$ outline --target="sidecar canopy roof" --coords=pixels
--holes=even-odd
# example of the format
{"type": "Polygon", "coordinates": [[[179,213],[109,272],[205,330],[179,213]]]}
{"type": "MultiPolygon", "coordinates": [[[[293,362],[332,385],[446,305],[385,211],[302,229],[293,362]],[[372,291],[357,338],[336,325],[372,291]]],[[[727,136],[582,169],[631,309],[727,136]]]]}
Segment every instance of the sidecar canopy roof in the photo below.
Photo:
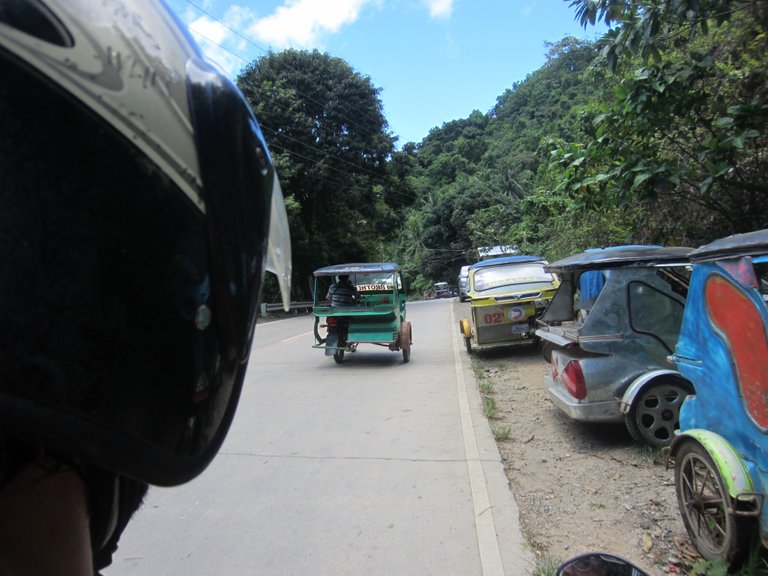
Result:
{"type": "Polygon", "coordinates": [[[764,229],[747,233],[739,234],[726,237],[700,247],[692,251],[689,255],[692,261],[696,262],[705,261],[742,256],[747,256],[764,255],[768,254],[768,229],[764,229]]]}
{"type": "Polygon", "coordinates": [[[645,267],[679,265],[689,264],[688,254],[692,251],[690,247],[668,247],[634,245],[591,249],[556,261],[545,266],[545,271],[562,273],[576,271],[632,267],[645,267]]]}
{"type": "Polygon", "coordinates": [[[389,263],[360,263],[338,264],[318,269],[313,272],[315,277],[326,276],[351,275],[355,274],[378,273],[394,273],[400,271],[400,266],[395,263],[387,262],[389,263]]]}

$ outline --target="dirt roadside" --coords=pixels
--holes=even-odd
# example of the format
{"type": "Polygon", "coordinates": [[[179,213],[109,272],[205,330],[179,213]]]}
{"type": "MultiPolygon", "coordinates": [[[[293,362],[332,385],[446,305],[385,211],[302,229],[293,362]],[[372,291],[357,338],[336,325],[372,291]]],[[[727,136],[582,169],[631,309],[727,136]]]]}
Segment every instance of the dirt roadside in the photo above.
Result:
{"type": "Polygon", "coordinates": [[[572,421],[555,408],[548,398],[544,386],[544,377],[549,368],[536,346],[514,346],[473,352],[473,361],[481,393],[492,399],[497,413],[488,420],[495,434],[511,489],[518,504],[524,534],[537,558],[545,565],[548,560],[557,562],[587,551],[611,552],[629,559],[653,575],[682,574],[698,557],[692,549],[678,512],[672,469],[666,470],[660,453],[635,443],[623,425],[589,425],[572,421]]]}

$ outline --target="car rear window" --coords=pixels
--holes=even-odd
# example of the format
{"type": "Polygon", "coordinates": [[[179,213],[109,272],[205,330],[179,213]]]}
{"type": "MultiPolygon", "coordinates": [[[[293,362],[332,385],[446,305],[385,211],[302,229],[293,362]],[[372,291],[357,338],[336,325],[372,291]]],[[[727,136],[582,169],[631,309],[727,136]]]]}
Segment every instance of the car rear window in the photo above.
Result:
{"type": "Polygon", "coordinates": [[[512,287],[517,290],[519,286],[531,284],[550,283],[555,282],[552,274],[545,272],[542,264],[516,264],[507,266],[495,266],[484,269],[477,269],[474,274],[473,281],[473,287],[475,291],[479,292],[512,287]]]}

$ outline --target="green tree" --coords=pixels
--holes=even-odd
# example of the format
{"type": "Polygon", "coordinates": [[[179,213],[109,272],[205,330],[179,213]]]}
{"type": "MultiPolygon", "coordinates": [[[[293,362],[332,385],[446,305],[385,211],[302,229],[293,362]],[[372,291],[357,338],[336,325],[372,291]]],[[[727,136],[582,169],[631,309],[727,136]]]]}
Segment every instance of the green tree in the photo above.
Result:
{"type": "Polygon", "coordinates": [[[295,270],[300,279],[306,278],[315,267],[351,260],[367,260],[369,254],[377,248],[383,235],[394,234],[398,220],[396,211],[413,200],[403,170],[392,172],[387,165],[394,148],[394,137],[389,133],[378,91],[368,77],[355,72],[344,60],[316,51],[287,50],[282,52],[272,52],[246,66],[237,79],[238,85],[252,106],[269,142],[286,196],[295,200],[301,210],[293,210],[291,223],[295,270]]]}
{"type": "MultiPolygon", "coordinates": [[[[673,235],[695,243],[730,233],[747,231],[768,226],[768,213],[763,207],[768,188],[768,160],[764,153],[768,140],[768,8],[764,2],[715,0],[707,2],[649,0],[631,3],[613,0],[577,0],[578,13],[584,23],[602,19],[617,26],[606,40],[604,52],[609,66],[615,69],[621,56],[630,66],[621,74],[612,99],[594,112],[595,136],[578,150],[562,148],[555,155],[573,194],[586,196],[593,205],[643,202],[655,208],[654,213],[679,213],[673,235]]],[[[672,229],[669,222],[661,218],[656,224],[672,229]]]]}

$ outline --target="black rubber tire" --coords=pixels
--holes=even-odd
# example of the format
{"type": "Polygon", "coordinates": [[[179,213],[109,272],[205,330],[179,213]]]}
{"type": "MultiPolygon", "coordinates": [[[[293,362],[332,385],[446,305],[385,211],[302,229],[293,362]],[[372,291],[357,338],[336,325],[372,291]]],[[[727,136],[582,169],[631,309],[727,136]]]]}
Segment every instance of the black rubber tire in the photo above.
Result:
{"type": "Polygon", "coordinates": [[[472,350],[471,337],[469,336],[465,336],[464,338],[465,342],[465,346],[468,353],[472,355],[472,350]]]}
{"type": "Polygon", "coordinates": [[[333,355],[334,360],[337,364],[341,364],[343,362],[345,350],[341,348],[335,351],[333,355]]]}
{"type": "Polygon", "coordinates": [[[402,353],[404,363],[409,362],[411,353],[412,335],[412,327],[410,321],[403,321],[401,324],[399,336],[399,342],[402,353]]]}
{"type": "Polygon", "coordinates": [[[552,349],[556,346],[552,342],[541,340],[541,350],[542,356],[546,362],[551,364],[552,349]]]}
{"type": "Polygon", "coordinates": [[[639,442],[647,444],[655,448],[662,448],[668,446],[674,437],[675,430],[679,429],[679,415],[682,404],[686,397],[693,393],[693,388],[685,382],[667,379],[653,383],[644,388],[635,399],[631,408],[625,416],[625,424],[631,436],[639,442]]]}
{"type": "Polygon", "coordinates": [[[708,560],[723,558],[732,566],[738,566],[743,560],[749,549],[749,544],[756,527],[750,518],[736,516],[732,511],[732,505],[724,482],[715,464],[705,449],[697,441],[689,440],[680,447],[675,458],[675,486],[680,513],[690,539],[701,556],[708,560]]]}

